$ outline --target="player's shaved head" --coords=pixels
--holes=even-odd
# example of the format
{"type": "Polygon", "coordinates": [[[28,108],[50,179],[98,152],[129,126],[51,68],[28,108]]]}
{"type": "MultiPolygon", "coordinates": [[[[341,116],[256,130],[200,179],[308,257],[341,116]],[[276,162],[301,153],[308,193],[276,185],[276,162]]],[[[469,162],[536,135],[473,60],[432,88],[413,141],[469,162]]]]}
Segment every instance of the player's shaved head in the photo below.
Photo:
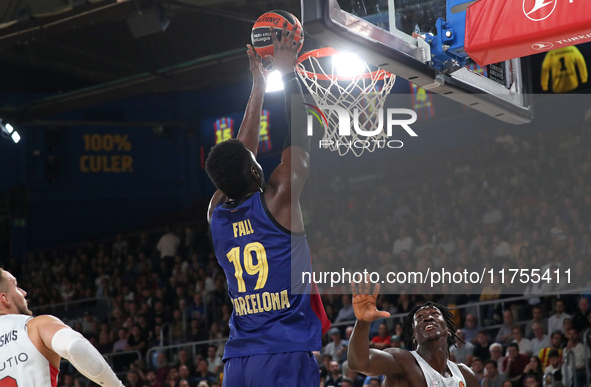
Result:
{"type": "MultiPolygon", "coordinates": [[[[206,161],[205,168],[207,173],[215,186],[231,199],[238,199],[248,194],[255,178],[250,171],[251,166],[257,165],[257,169],[261,169],[254,161],[252,154],[244,145],[241,141],[235,139],[231,139],[218,144],[212,148],[206,161]]],[[[262,169],[260,173],[262,177],[262,169]]]]}

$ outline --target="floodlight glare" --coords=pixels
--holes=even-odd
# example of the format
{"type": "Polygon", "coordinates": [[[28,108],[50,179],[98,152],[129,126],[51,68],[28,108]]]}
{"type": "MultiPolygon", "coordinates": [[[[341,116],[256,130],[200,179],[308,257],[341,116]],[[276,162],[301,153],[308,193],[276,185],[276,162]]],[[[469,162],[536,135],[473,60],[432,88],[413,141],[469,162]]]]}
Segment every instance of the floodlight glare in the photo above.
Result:
{"type": "Polygon", "coordinates": [[[11,124],[7,123],[4,126],[8,134],[11,134],[14,130],[13,126],[11,124]]]}
{"type": "Polygon", "coordinates": [[[18,143],[20,141],[21,137],[18,133],[17,131],[14,131],[11,136],[11,137],[14,142],[14,143],[18,143]]]}
{"type": "Polygon", "coordinates": [[[333,61],[333,65],[335,68],[338,75],[347,76],[352,76],[359,75],[367,71],[364,62],[360,60],[358,56],[352,53],[339,53],[341,54],[334,55],[332,59],[333,61]]]}
{"type": "Polygon", "coordinates": [[[281,73],[277,70],[276,70],[267,75],[267,86],[265,91],[268,92],[272,92],[282,90],[284,89],[284,85],[283,85],[281,73]]]}

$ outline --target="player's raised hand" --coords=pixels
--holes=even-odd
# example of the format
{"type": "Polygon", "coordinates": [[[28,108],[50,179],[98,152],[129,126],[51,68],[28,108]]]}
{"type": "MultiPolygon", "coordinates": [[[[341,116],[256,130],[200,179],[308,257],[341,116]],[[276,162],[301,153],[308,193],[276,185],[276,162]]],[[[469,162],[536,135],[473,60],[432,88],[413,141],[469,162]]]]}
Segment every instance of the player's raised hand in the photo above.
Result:
{"type": "Polygon", "coordinates": [[[277,35],[277,31],[272,27],[270,27],[271,38],[273,43],[274,52],[273,56],[268,55],[264,58],[269,61],[273,67],[283,75],[294,71],[297,64],[297,54],[303,42],[303,39],[296,43],[287,29],[287,21],[285,21],[281,31],[281,39],[280,41],[277,35]]]}
{"type": "Polygon", "coordinates": [[[261,58],[250,44],[247,44],[247,53],[249,60],[250,70],[253,76],[253,81],[259,81],[266,82],[268,74],[270,73],[262,64],[262,60],[261,58]]]}
{"type": "Polygon", "coordinates": [[[389,317],[391,313],[384,311],[378,311],[376,307],[376,302],[379,291],[380,285],[376,283],[373,293],[370,294],[371,284],[367,275],[364,282],[357,284],[353,281],[351,283],[351,288],[353,297],[352,302],[356,318],[363,321],[370,322],[382,318],[389,317]]]}

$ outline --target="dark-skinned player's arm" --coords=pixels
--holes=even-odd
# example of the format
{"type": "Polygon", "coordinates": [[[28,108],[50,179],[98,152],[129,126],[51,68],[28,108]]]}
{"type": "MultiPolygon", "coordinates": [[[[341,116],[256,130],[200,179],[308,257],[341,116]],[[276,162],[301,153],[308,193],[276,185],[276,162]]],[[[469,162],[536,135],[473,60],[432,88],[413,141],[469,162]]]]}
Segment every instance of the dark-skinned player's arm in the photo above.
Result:
{"type": "MultiPolygon", "coordinates": [[[[280,224],[291,231],[300,232],[304,230],[299,198],[308,173],[309,163],[310,138],[304,128],[291,128],[291,114],[305,114],[304,108],[304,99],[299,79],[296,73],[297,59],[297,54],[303,41],[296,43],[287,31],[287,23],[285,22],[282,28],[281,40],[279,40],[275,29],[270,29],[274,48],[274,55],[265,58],[281,73],[284,86],[285,107],[288,129],[287,137],[281,157],[281,162],[270,177],[267,185],[268,197],[266,193],[268,208],[280,224]],[[296,99],[302,108],[292,112],[292,99],[296,99]]],[[[305,122],[304,118],[298,122],[305,122]]]]}
{"type": "Polygon", "coordinates": [[[467,387],[480,387],[480,384],[477,377],[475,375],[473,371],[467,366],[465,364],[459,363],[457,365],[463,375],[466,382],[467,387]]]}
{"type": "MultiPolygon", "coordinates": [[[[246,107],[244,116],[236,138],[242,142],[256,157],[258,149],[260,126],[260,120],[266,85],[266,80],[268,72],[263,66],[260,58],[256,53],[251,45],[247,45],[247,53],[249,60],[249,65],[253,78],[253,84],[250,96],[246,107]]],[[[227,201],[229,199],[218,189],[212,197],[209,205],[208,214],[208,222],[210,221],[213,210],[219,203],[227,201]]]]}
{"type": "Polygon", "coordinates": [[[364,374],[368,376],[375,376],[387,374],[397,374],[402,372],[402,367],[400,363],[396,361],[393,355],[390,351],[386,351],[370,349],[369,344],[369,328],[372,321],[390,316],[390,313],[383,311],[378,311],[376,307],[376,301],[378,294],[380,285],[376,284],[373,294],[370,293],[371,285],[367,277],[364,282],[357,285],[351,281],[351,288],[353,297],[352,301],[355,314],[357,321],[350,339],[348,349],[348,365],[350,369],[364,374]]]}

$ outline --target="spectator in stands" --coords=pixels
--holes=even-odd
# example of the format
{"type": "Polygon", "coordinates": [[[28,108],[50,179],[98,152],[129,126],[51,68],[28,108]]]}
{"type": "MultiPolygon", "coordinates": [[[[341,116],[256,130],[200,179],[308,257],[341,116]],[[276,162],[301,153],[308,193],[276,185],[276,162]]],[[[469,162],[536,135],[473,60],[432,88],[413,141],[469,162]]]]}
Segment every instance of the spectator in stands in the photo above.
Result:
{"type": "Polygon", "coordinates": [[[160,255],[160,259],[169,259],[171,262],[173,258],[177,253],[180,243],[179,237],[175,234],[170,226],[167,226],[165,233],[160,238],[157,244],[156,248],[160,255]]]}
{"type": "Polygon", "coordinates": [[[344,378],[342,378],[341,385],[341,387],[354,387],[353,381],[350,378],[346,377],[344,378]]]}
{"type": "Polygon", "coordinates": [[[346,374],[347,378],[351,380],[353,384],[353,387],[363,387],[365,379],[361,374],[348,368],[346,374]]]}
{"type": "Polygon", "coordinates": [[[143,383],[140,378],[138,372],[134,370],[132,370],[128,372],[126,377],[127,381],[125,384],[125,387],[140,387],[144,384],[143,383]]]}
{"type": "Polygon", "coordinates": [[[589,301],[585,296],[581,296],[578,302],[578,309],[577,313],[573,315],[572,319],[572,323],[575,329],[579,332],[584,332],[590,325],[589,321],[589,317],[591,314],[589,307],[589,301]]]}
{"type": "Polygon", "coordinates": [[[576,377],[578,381],[578,386],[583,386],[585,383],[585,350],[583,345],[580,341],[580,334],[574,327],[567,330],[567,336],[568,340],[566,346],[564,347],[562,355],[564,360],[563,365],[563,375],[568,375],[570,380],[565,380],[565,385],[570,386],[572,383],[572,361],[574,361],[576,371],[576,377]],[[572,352],[574,355],[574,360],[568,354],[572,352]],[[564,371],[568,368],[568,372],[564,371]]]}
{"type": "Polygon", "coordinates": [[[462,330],[458,329],[456,333],[455,341],[455,345],[449,346],[450,360],[457,363],[462,363],[469,367],[471,366],[473,355],[474,346],[469,342],[465,340],[465,336],[462,330]]]}
{"type": "Polygon", "coordinates": [[[504,358],[502,354],[503,352],[503,346],[499,343],[492,343],[489,348],[490,355],[490,359],[495,362],[497,363],[497,368],[498,372],[504,375],[504,364],[505,356],[504,358]]]}
{"type": "Polygon", "coordinates": [[[505,310],[503,313],[503,324],[499,330],[495,338],[495,341],[500,343],[504,345],[508,344],[511,340],[512,329],[514,325],[514,318],[513,314],[511,310],[505,310]]]}
{"type": "Polygon", "coordinates": [[[327,353],[324,353],[321,358],[321,362],[319,366],[321,385],[323,384],[326,379],[329,375],[330,369],[330,364],[332,360],[332,355],[327,353]]]}
{"type": "Polygon", "coordinates": [[[523,380],[526,380],[526,378],[531,376],[535,377],[540,386],[543,381],[543,367],[540,360],[537,356],[532,356],[527,366],[525,367],[523,375],[523,380]]]}
{"type": "Polygon", "coordinates": [[[485,330],[480,330],[477,335],[476,339],[476,343],[474,345],[473,356],[478,357],[485,360],[490,358],[489,347],[491,343],[488,334],[485,330]]]}
{"type": "Polygon", "coordinates": [[[501,234],[495,233],[492,238],[491,253],[493,258],[498,259],[505,259],[510,257],[511,253],[511,248],[508,242],[501,239],[501,234]]]}
{"type": "Polygon", "coordinates": [[[147,349],[147,338],[142,337],[140,328],[137,324],[133,326],[127,339],[127,347],[124,349],[127,351],[138,351],[144,356],[147,349]]]}
{"type": "Polygon", "coordinates": [[[523,381],[523,386],[526,387],[537,387],[541,385],[541,383],[536,377],[532,375],[527,375],[523,381]]]}
{"type": "Polygon", "coordinates": [[[485,374],[481,382],[482,387],[501,387],[501,386],[505,378],[498,372],[498,365],[496,361],[492,360],[487,360],[485,363],[485,374]]]}
{"type": "Polygon", "coordinates": [[[563,322],[565,318],[570,318],[572,317],[565,312],[565,302],[561,299],[557,299],[554,303],[554,308],[555,314],[549,317],[548,322],[548,332],[553,332],[558,331],[562,333],[566,333],[563,330],[563,322]]]}
{"type": "Polygon", "coordinates": [[[335,322],[344,321],[351,321],[355,319],[355,315],[351,301],[351,295],[346,295],[346,294],[342,296],[342,304],[341,308],[338,312],[335,322]]]}
{"type": "Polygon", "coordinates": [[[156,373],[155,370],[148,370],[147,374],[146,375],[146,381],[143,386],[156,387],[162,387],[162,382],[158,381],[156,377],[156,373]]]}
{"type": "Polygon", "coordinates": [[[330,362],[328,379],[326,379],[324,383],[324,387],[339,387],[341,386],[342,378],[343,378],[341,373],[340,366],[338,362],[334,360],[330,362]]]}
{"type": "Polygon", "coordinates": [[[550,337],[550,346],[545,348],[540,351],[538,355],[544,367],[547,367],[549,363],[549,358],[548,358],[550,351],[554,350],[558,351],[559,355],[561,356],[560,361],[562,361],[562,350],[561,346],[563,341],[563,336],[561,332],[555,330],[550,337]]]}
{"type": "Polygon", "coordinates": [[[551,350],[548,355],[549,365],[545,367],[544,372],[544,380],[546,381],[546,385],[552,385],[550,377],[561,371],[562,364],[561,363],[561,356],[558,350],[551,350]]]}
{"type": "Polygon", "coordinates": [[[174,367],[178,369],[181,366],[187,366],[190,368],[192,363],[189,352],[185,349],[180,349],[177,353],[177,361],[174,367]]]}
{"type": "Polygon", "coordinates": [[[205,381],[209,383],[215,381],[219,378],[214,374],[207,369],[209,368],[207,360],[203,359],[197,361],[197,367],[195,377],[195,381],[198,382],[205,381]]]}
{"type": "Polygon", "coordinates": [[[525,368],[529,362],[529,357],[525,355],[519,353],[519,348],[517,344],[512,342],[508,344],[507,351],[507,356],[503,362],[503,371],[507,378],[509,379],[514,383],[519,383],[525,368]]]}
{"type": "Polygon", "coordinates": [[[214,345],[209,345],[207,351],[207,356],[206,360],[208,361],[208,370],[218,376],[222,370],[223,366],[222,358],[216,354],[218,348],[214,345]]]}
{"type": "Polygon", "coordinates": [[[547,318],[543,317],[542,308],[538,304],[532,308],[532,319],[527,324],[525,328],[525,337],[531,340],[536,336],[532,326],[536,323],[542,324],[543,329],[543,333],[546,334],[549,332],[546,329],[548,325],[547,318]]]}
{"type": "MultiPolygon", "coordinates": [[[[465,340],[470,342],[474,344],[477,342],[477,335],[482,329],[478,324],[476,316],[472,314],[467,314],[465,320],[464,326],[462,330],[465,336],[465,340]]],[[[487,348],[488,351],[488,345],[487,348]]]]}
{"type": "Polygon", "coordinates": [[[341,362],[346,359],[347,351],[347,347],[345,342],[341,338],[341,334],[338,328],[334,327],[329,330],[328,335],[332,341],[326,345],[323,351],[323,354],[330,354],[333,361],[341,362]]]}
{"type": "Polygon", "coordinates": [[[372,338],[370,342],[370,348],[373,348],[382,350],[391,346],[391,336],[388,331],[387,327],[385,323],[380,323],[378,329],[378,335],[372,338]]]}
{"type": "Polygon", "coordinates": [[[168,386],[173,387],[177,387],[177,384],[180,379],[177,369],[173,368],[170,368],[167,375],[164,383],[163,384],[168,387],[168,386]]]}
{"type": "Polygon", "coordinates": [[[168,363],[167,357],[165,352],[159,352],[157,356],[156,367],[155,374],[156,372],[156,379],[160,382],[164,384],[172,367],[168,363]]]}
{"type": "Polygon", "coordinates": [[[484,363],[482,359],[477,357],[473,357],[472,361],[471,368],[479,382],[480,383],[482,383],[482,379],[483,379],[485,374],[484,371],[484,363]]]}
{"type": "Polygon", "coordinates": [[[514,325],[512,329],[512,334],[513,342],[517,343],[519,347],[519,353],[524,354],[531,357],[533,350],[531,341],[526,338],[524,338],[522,333],[522,329],[519,325],[514,325]]]}
{"type": "Polygon", "coordinates": [[[187,365],[183,365],[179,367],[178,368],[179,378],[188,382],[188,384],[192,386],[195,383],[191,375],[190,369],[187,365]]]}
{"type": "Polygon", "coordinates": [[[398,231],[398,237],[395,241],[393,246],[392,253],[394,254],[395,258],[399,257],[402,251],[405,251],[409,253],[413,251],[413,241],[411,237],[407,233],[406,229],[402,226],[398,231]]]}
{"type": "Polygon", "coordinates": [[[531,339],[532,353],[538,357],[540,352],[543,348],[550,347],[550,339],[548,335],[544,333],[544,328],[542,324],[537,322],[532,325],[534,336],[532,340],[531,339]]]}

